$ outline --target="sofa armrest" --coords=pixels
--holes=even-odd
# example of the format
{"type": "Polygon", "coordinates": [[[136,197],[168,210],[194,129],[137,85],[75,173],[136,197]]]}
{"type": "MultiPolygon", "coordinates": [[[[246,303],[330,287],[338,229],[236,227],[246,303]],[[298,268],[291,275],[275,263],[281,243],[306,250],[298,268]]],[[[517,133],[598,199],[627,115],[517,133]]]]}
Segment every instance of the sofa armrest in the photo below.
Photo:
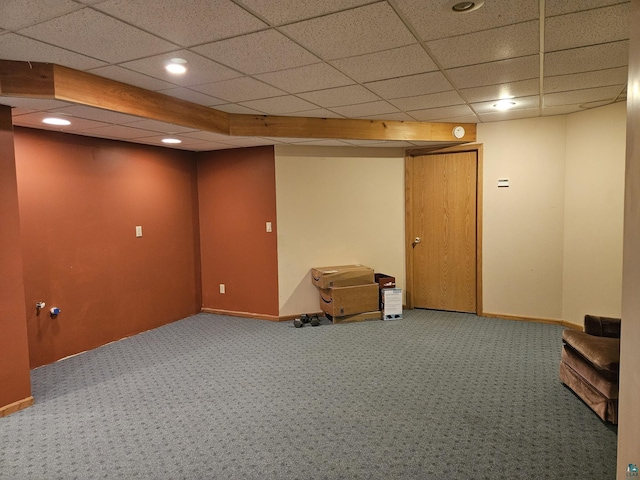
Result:
{"type": "Polygon", "coordinates": [[[621,319],[619,318],[606,317],[591,315],[585,315],[584,330],[588,334],[597,336],[606,337],[620,338],[621,319]]]}

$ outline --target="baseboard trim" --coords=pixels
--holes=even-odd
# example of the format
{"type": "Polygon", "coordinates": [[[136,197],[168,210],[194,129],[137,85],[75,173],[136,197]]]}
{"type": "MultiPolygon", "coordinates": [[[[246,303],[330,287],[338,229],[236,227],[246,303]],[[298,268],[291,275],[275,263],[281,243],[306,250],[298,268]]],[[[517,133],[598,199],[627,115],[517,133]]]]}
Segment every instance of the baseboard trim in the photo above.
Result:
{"type": "Polygon", "coordinates": [[[520,321],[529,322],[539,323],[552,324],[569,328],[577,330],[583,330],[583,326],[581,325],[570,322],[564,320],[539,317],[520,316],[512,315],[500,314],[483,312],[480,316],[484,317],[495,318],[506,320],[520,321]]]}
{"type": "Polygon", "coordinates": [[[217,309],[206,308],[202,308],[200,312],[238,317],[259,319],[263,320],[274,321],[279,321],[279,317],[276,315],[259,314],[255,313],[245,312],[232,311],[217,309]]]}
{"type": "Polygon", "coordinates": [[[10,404],[0,408],[0,418],[7,416],[11,414],[29,407],[34,404],[34,399],[32,395],[24,399],[10,404]]]}

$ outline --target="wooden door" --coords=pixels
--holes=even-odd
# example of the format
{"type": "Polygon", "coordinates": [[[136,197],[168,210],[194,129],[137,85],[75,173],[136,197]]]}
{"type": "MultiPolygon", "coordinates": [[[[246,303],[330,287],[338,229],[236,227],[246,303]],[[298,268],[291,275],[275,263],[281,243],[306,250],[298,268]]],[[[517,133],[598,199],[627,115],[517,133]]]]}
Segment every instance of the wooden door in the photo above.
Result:
{"type": "Polygon", "coordinates": [[[476,246],[477,172],[477,151],[425,155],[413,157],[412,192],[412,225],[413,233],[411,246],[413,258],[413,307],[466,312],[476,312],[477,250],[476,246]]]}

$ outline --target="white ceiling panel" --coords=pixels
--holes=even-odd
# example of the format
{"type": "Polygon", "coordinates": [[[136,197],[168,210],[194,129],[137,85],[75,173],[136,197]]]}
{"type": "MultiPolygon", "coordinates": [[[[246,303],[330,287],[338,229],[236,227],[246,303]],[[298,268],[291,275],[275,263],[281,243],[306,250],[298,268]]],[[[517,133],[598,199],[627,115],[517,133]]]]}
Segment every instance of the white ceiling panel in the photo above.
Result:
{"type": "MultiPolygon", "coordinates": [[[[44,118],[54,116],[51,112],[34,112],[14,117],[14,124],[22,126],[27,126],[52,130],[61,131],[81,130],[99,127],[108,125],[106,123],[80,118],[64,117],[73,123],[68,126],[54,126],[41,123],[44,118]]],[[[63,115],[55,115],[56,117],[63,117],[63,115]]]]}
{"type": "Polygon", "coordinates": [[[424,95],[400,98],[391,100],[388,101],[403,111],[410,112],[413,110],[422,110],[428,108],[435,108],[443,106],[449,106],[453,105],[464,104],[464,101],[456,91],[447,91],[428,95],[424,95]]]}
{"type": "Polygon", "coordinates": [[[539,53],[539,31],[538,20],[522,23],[489,30],[432,41],[427,43],[429,50],[442,67],[449,68],[497,61],[515,57],[522,57],[539,53]]]}
{"type": "Polygon", "coordinates": [[[243,77],[235,79],[191,87],[195,90],[224,100],[230,102],[238,102],[278,96],[285,94],[285,92],[250,77],[243,77]]]}
{"type": "Polygon", "coordinates": [[[415,43],[416,39],[402,22],[387,2],[381,2],[365,6],[281,27],[283,32],[325,60],[335,59],[364,54],[415,43]]]}
{"type": "Polygon", "coordinates": [[[224,104],[214,107],[218,110],[223,111],[228,113],[239,114],[246,114],[255,115],[253,114],[263,115],[263,113],[249,108],[237,103],[231,103],[227,104],[224,104]]]}
{"type": "Polygon", "coordinates": [[[92,120],[104,123],[119,124],[127,124],[143,120],[139,117],[110,111],[81,105],[74,105],[61,108],[56,108],[48,110],[52,113],[58,113],[72,117],[92,120]]]}
{"type": "Polygon", "coordinates": [[[294,68],[319,62],[318,58],[277,31],[271,29],[204,45],[192,49],[207,57],[229,66],[246,74],[256,74],[294,68]]]}
{"type": "Polygon", "coordinates": [[[80,9],[81,5],[71,0],[2,0],[0,7],[0,28],[6,30],[16,30],[34,25],[52,18],[80,9]]]}
{"type": "Polygon", "coordinates": [[[547,52],[623,40],[628,39],[628,25],[629,3],[623,4],[554,17],[547,18],[545,24],[545,48],[547,52]],[[588,28],[583,27],[588,24],[588,28]]]}
{"type": "Polygon", "coordinates": [[[375,115],[366,115],[366,120],[373,120],[394,121],[415,121],[415,119],[408,114],[403,112],[398,112],[396,113],[387,113],[375,115]]]}
{"type": "Polygon", "coordinates": [[[257,75],[256,78],[290,93],[297,93],[306,92],[354,84],[354,81],[326,63],[317,63],[319,64],[310,65],[293,69],[257,75]]]}
{"type": "Polygon", "coordinates": [[[153,91],[164,90],[175,87],[177,85],[136,72],[114,65],[106,66],[92,69],[88,72],[96,75],[114,80],[127,84],[153,91]]]}
{"type": "Polygon", "coordinates": [[[349,86],[341,87],[322,90],[304,93],[297,95],[315,104],[324,107],[331,107],[348,105],[371,102],[381,99],[369,90],[359,85],[351,85],[349,86]]]}
{"type": "Polygon", "coordinates": [[[122,67],[174,84],[184,86],[189,86],[226,80],[243,76],[242,74],[221,64],[187,50],[178,50],[133,61],[120,64],[122,67]],[[184,65],[187,69],[186,73],[182,74],[171,74],[164,67],[174,58],[180,58],[188,62],[184,65]]]}
{"type": "MultiPolygon", "coordinates": [[[[467,105],[459,105],[455,106],[452,106],[412,111],[410,115],[418,121],[440,121],[444,118],[459,118],[463,117],[468,118],[475,118],[475,115],[472,109],[467,105]]],[[[461,121],[460,123],[465,123],[461,121]]],[[[476,120],[471,121],[475,122],[476,120]]]]}
{"type": "Polygon", "coordinates": [[[135,28],[104,14],[91,9],[85,8],[19,31],[18,33],[111,63],[121,62],[150,55],[176,50],[176,46],[144,31],[135,28]]]}
{"type": "Polygon", "coordinates": [[[628,65],[628,41],[621,41],[607,44],[591,46],[548,53],[545,54],[544,65],[545,75],[550,76],[561,75],[613,68],[624,66],[628,65]]]}
{"type": "Polygon", "coordinates": [[[167,95],[201,105],[213,107],[219,105],[226,103],[225,101],[184,87],[177,87],[157,92],[167,95]]]}
{"type": "Polygon", "coordinates": [[[539,76],[539,55],[531,55],[531,56],[516,58],[476,65],[451,69],[446,71],[449,77],[457,88],[468,88],[501,84],[536,78],[539,76]]]}
{"type": "Polygon", "coordinates": [[[349,118],[358,118],[367,117],[373,115],[378,115],[395,113],[399,111],[396,107],[385,101],[380,100],[380,101],[348,106],[336,107],[331,108],[332,111],[349,118]]]}
{"type": "Polygon", "coordinates": [[[624,3],[628,3],[629,0],[581,0],[577,1],[557,0],[545,0],[545,12],[548,17],[575,12],[585,10],[603,7],[604,6],[624,3]]]}
{"type": "Polygon", "coordinates": [[[378,0],[278,0],[277,2],[269,0],[239,0],[240,3],[267,20],[271,25],[281,25],[328,14],[379,1],[378,0]]]}
{"type": "Polygon", "coordinates": [[[443,74],[440,71],[374,82],[367,83],[364,85],[383,98],[388,99],[407,97],[447,91],[451,90],[452,86],[443,74]]]}
{"type": "Polygon", "coordinates": [[[622,88],[621,86],[606,86],[608,87],[590,88],[591,89],[575,90],[570,92],[552,93],[546,94],[544,97],[544,102],[545,106],[553,106],[573,104],[581,104],[599,101],[607,101],[611,103],[616,99],[621,92],[622,88]]]}
{"type": "Polygon", "coordinates": [[[454,4],[459,3],[459,0],[442,0],[425,4],[425,0],[396,0],[395,2],[405,18],[412,24],[420,36],[421,40],[431,40],[469,33],[524,22],[538,18],[539,8],[537,0],[486,0],[482,8],[468,13],[454,13],[451,8],[454,4]]]}
{"type": "MultiPolygon", "coordinates": [[[[517,110],[522,110],[538,108],[540,107],[540,99],[538,95],[523,97],[509,99],[516,104],[509,112],[517,110]]],[[[496,101],[490,101],[486,102],[473,103],[472,107],[478,115],[488,113],[497,112],[495,107],[496,101]]]]}
{"type": "Polygon", "coordinates": [[[13,33],[8,33],[0,36],[0,58],[7,60],[11,60],[54,63],[62,65],[76,65],[76,69],[83,70],[107,65],[105,62],[36,40],[13,33]]]}
{"type": "Polygon", "coordinates": [[[533,108],[531,109],[523,109],[504,111],[496,111],[480,114],[479,113],[478,118],[482,121],[487,122],[491,122],[513,120],[524,119],[529,118],[533,116],[537,116],[540,110],[537,108],[533,108]]]}
{"type": "Polygon", "coordinates": [[[149,119],[143,119],[136,122],[128,123],[127,126],[139,129],[155,132],[171,134],[175,134],[193,131],[193,128],[158,121],[149,119]]]}
{"type": "Polygon", "coordinates": [[[201,142],[211,142],[224,143],[228,141],[231,137],[227,135],[217,133],[201,131],[192,131],[180,134],[181,138],[183,137],[195,139],[201,142]]]}
{"type": "Polygon", "coordinates": [[[343,116],[329,110],[322,108],[317,109],[309,110],[297,112],[292,116],[310,117],[319,118],[343,118],[343,116]]]}
{"type": "Polygon", "coordinates": [[[265,28],[266,24],[237,5],[227,0],[185,0],[166,2],[160,2],[156,0],[110,0],[98,4],[96,8],[127,23],[148,31],[156,32],[160,36],[178,45],[186,47],[246,33],[265,28]]]}
{"type": "Polygon", "coordinates": [[[294,113],[313,109],[317,106],[293,95],[286,95],[286,96],[242,102],[241,105],[263,112],[270,115],[281,115],[294,113]]]}
{"type": "Polygon", "coordinates": [[[67,107],[73,105],[69,103],[55,100],[32,98],[8,97],[0,97],[0,104],[13,107],[12,114],[14,116],[35,111],[46,111],[52,109],[67,107]]]}
{"type": "Polygon", "coordinates": [[[590,88],[603,86],[618,85],[623,86],[627,84],[628,67],[618,67],[618,68],[594,71],[575,74],[547,77],[544,80],[544,89],[545,93],[563,92],[578,89],[590,88]]]}
{"type": "Polygon", "coordinates": [[[438,70],[437,66],[420,44],[415,44],[369,54],[335,60],[330,63],[347,75],[361,83],[404,76],[438,70]]]}
{"type": "Polygon", "coordinates": [[[123,125],[109,125],[101,127],[83,130],[85,134],[104,138],[121,139],[132,139],[146,137],[153,135],[154,132],[150,131],[123,125]]]}
{"type": "Polygon", "coordinates": [[[540,90],[539,79],[535,78],[516,82],[506,82],[501,84],[477,87],[466,89],[462,89],[461,93],[468,102],[480,102],[484,100],[496,100],[506,98],[528,96],[538,94],[540,90]]]}

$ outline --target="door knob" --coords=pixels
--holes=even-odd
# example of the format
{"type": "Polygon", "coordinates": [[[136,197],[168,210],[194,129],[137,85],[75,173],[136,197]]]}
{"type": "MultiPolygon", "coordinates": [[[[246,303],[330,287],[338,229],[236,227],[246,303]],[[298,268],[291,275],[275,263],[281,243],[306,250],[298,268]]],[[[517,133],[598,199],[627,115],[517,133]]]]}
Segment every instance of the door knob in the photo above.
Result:
{"type": "Polygon", "coordinates": [[[421,242],[421,238],[419,237],[415,237],[414,241],[412,242],[412,246],[414,247],[421,242]]]}

